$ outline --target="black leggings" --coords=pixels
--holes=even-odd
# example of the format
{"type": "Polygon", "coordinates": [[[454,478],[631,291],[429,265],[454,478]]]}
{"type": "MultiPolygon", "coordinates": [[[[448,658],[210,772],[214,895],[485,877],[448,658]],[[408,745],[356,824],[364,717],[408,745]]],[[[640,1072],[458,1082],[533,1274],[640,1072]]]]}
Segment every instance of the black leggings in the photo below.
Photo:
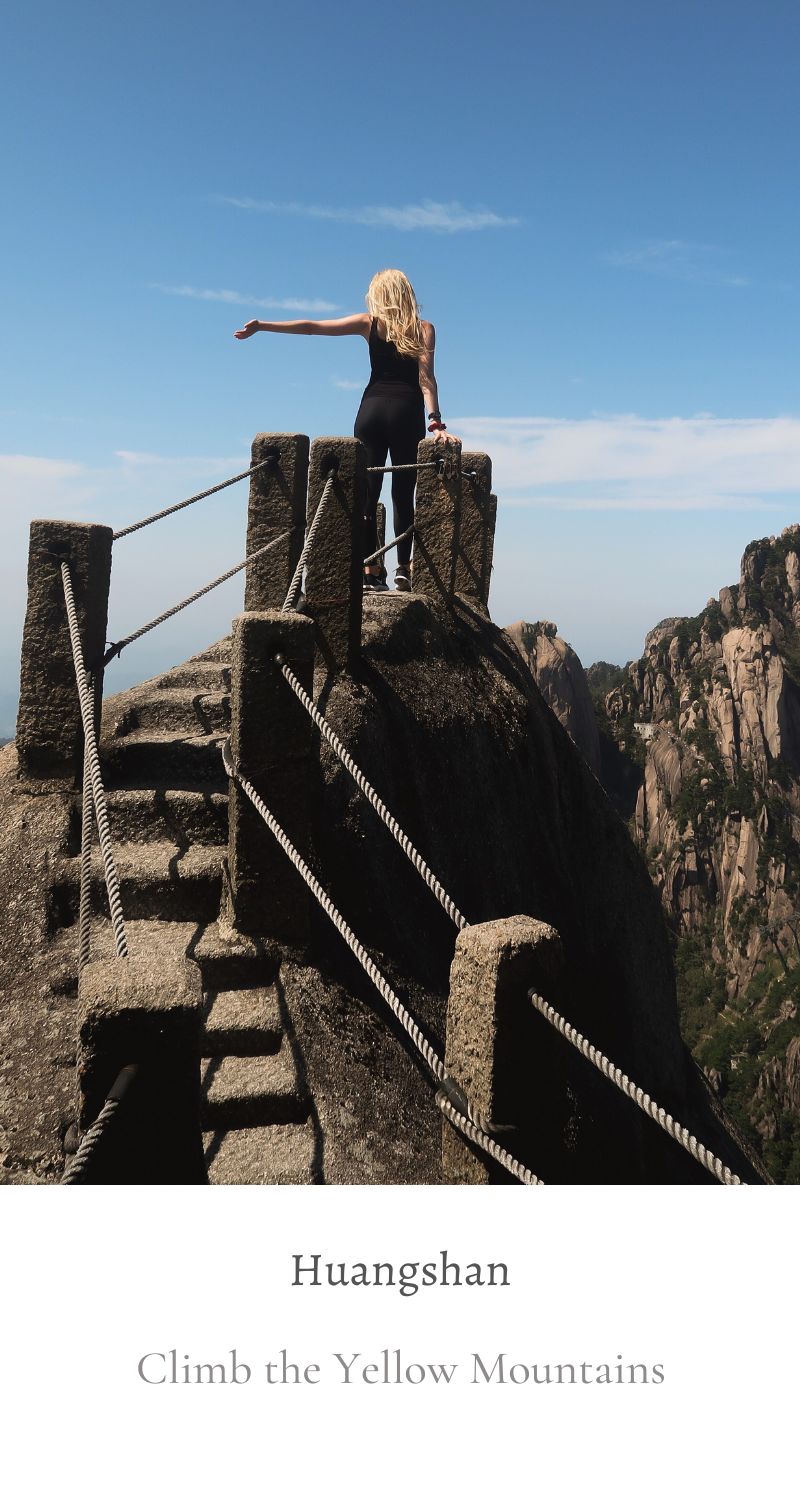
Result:
{"type": "MultiPolygon", "coordinates": [[[[355,421],[354,434],[366,447],[369,466],[384,467],[389,452],[393,464],[416,463],[418,443],[426,436],[424,405],[420,394],[409,388],[408,395],[403,392],[390,395],[364,395],[355,421]]],[[[416,471],[410,470],[392,475],[392,494],[395,537],[413,524],[416,471]]],[[[376,512],[384,475],[371,473],[368,477],[368,497],[365,515],[364,542],[364,555],[368,556],[377,549],[376,512]]],[[[396,548],[398,565],[407,567],[411,558],[412,540],[409,536],[396,548]]]]}

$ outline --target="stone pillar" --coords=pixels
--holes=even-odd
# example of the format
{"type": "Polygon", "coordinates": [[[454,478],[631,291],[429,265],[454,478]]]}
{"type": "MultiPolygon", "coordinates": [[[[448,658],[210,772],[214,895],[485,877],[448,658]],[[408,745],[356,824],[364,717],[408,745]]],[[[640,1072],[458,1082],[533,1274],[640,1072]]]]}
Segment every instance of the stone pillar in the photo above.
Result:
{"type": "MultiPolygon", "coordinates": [[[[312,723],[273,660],[279,651],[309,694],[313,690],[314,624],[302,614],[273,611],[241,614],[234,620],[231,698],[231,752],[235,766],[248,778],[300,853],[307,858],[309,837],[309,759],[312,723]]],[[[228,866],[226,889],[227,917],[234,927],[249,933],[301,942],[308,940],[309,894],[301,878],[236,780],[230,781],[228,866]]]]}
{"type": "MultiPolygon", "coordinates": [[[[537,1175],[543,1175],[544,1147],[548,1125],[547,1105],[560,1072],[558,1050],[536,1025],[536,1015],[526,992],[535,985],[549,997],[560,974],[562,959],[560,937],[554,928],[524,915],[477,924],[460,932],[451,969],[446,1031],[446,1069],[486,1118],[505,1128],[497,1139],[537,1175]]],[[[510,1181],[507,1172],[480,1152],[445,1122],[443,1126],[443,1180],[448,1183],[479,1184],[510,1181]]]]}
{"type": "MultiPolygon", "coordinates": [[[[456,558],[461,497],[461,450],[453,447],[447,454],[447,471],[443,472],[438,468],[421,468],[418,474],[415,505],[413,564],[413,586],[416,593],[434,594],[450,602],[455,592],[456,574],[456,558]]],[[[443,454],[442,445],[425,438],[418,446],[418,463],[424,465],[439,460],[443,454]]]]}
{"type": "Polygon", "coordinates": [[[317,654],[328,673],[351,671],[357,661],[360,645],[363,593],[363,520],[367,494],[366,454],[362,444],[355,439],[337,438],[319,438],[311,444],[308,504],[308,526],[312,522],[332,466],[335,474],[332,489],[318,526],[306,568],[305,613],[315,621],[317,654]]]}
{"type": "Polygon", "coordinates": [[[455,593],[475,600],[485,609],[488,604],[496,514],[496,498],[491,493],[491,461],[485,453],[464,451],[461,456],[462,481],[460,519],[458,528],[455,573],[455,593]]]}
{"type": "Polygon", "coordinates": [[[79,1019],[78,1051],[79,1125],[84,1132],[95,1120],[122,1067],[138,1063],[137,1075],[92,1157],[86,1176],[86,1183],[201,1183],[206,1181],[200,1120],[200,1071],[203,1004],[201,973],[195,962],[157,952],[143,957],[89,962],[80,973],[78,995],[79,1019]]]}
{"type": "Polygon", "coordinates": [[[306,511],[309,447],[308,436],[293,434],[261,434],[256,436],[252,445],[252,465],[271,457],[272,462],[252,475],[250,481],[246,551],[248,556],[291,527],[291,535],[247,567],[244,607],[248,611],[281,609],[302,549],[306,511]]]}
{"type": "Polygon", "coordinates": [[[79,627],[87,672],[94,670],[102,683],[102,657],[105,649],[113,531],[108,526],[43,520],[31,522],[28,573],[28,601],[22,641],[20,692],[16,741],[21,771],[31,777],[79,779],[83,757],[83,731],[67,619],[60,560],[69,562],[79,627]]]}

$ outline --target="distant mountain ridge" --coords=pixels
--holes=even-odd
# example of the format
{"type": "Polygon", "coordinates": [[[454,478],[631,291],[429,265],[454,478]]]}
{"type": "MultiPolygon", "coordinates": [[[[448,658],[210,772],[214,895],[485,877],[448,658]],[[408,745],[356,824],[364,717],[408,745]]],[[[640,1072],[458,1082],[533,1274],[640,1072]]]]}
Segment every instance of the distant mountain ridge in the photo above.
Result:
{"type": "MultiPolygon", "coordinates": [[[[600,779],[637,838],[675,937],[683,1035],[732,1115],[758,1145],[770,1169],[782,1180],[800,1181],[800,640],[800,525],[751,543],[744,552],[739,583],[722,589],[697,616],[665,618],[647,634],[643,657],[622,667],[597,662],[582,676],[594,702],[600,749],[600,779]]],[[[545,697],[568,729],[579,686],[578,658],[558,637],[549,637],[546,656],[569,660],[569,674],[546,673],[545,697]]],[[[542,669],[541,627],[510,626],[512,638],[526,638],[524,654],[536,678],[542,669]]]]}

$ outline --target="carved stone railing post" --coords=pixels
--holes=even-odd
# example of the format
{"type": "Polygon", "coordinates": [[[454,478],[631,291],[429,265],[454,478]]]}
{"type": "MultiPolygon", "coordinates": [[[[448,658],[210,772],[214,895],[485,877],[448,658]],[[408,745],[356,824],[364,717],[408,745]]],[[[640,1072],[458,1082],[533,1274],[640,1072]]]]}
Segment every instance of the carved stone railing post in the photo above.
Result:
{"type": "Polygon", "coordinates": [[[492,473],[491,461],[485,453],[464,451],[461,456],[462,476],[460,524],[458,530],[455,575],[455,593],[477,601],[484,608],[488,607],[496,517],[497,498],[491,493],[492,473]]]}
{"type": "Polygon", "coordinates": [[[313,619],[316,627],[316,646],[319,659],[329,673],[351,671],[357,662],[360,646],[363,594],[363,523],[367,492],[366,453],[360,441],[344,438],[318,438],[311,444],[308,502],[308,525],[313,520],[328,477],[334,471],[332,490],[319,522],[306,568],[305,613],[313,619]]]}
{"type": "Polygon", "coordinates": [[[249,556],[287,530],[291,532],[287,538],[251,563],[246,570],[245,609],[249,611],[281,609],[302,549],[306,514],[309,447],[309,437],[297,434],[261,434],[256,435],[252,445],[252,465],[272,458],[268,466],[251,475],[249,496],[246,552],[249,556]]]}
{"type": "MultiPolygon", "coordinates": [[[[559,1054],[537,1026],[527,990],[535,986],[550,994],[560,974],[562,961],[560,937],[554,928],[529,917],[517,916],[474,925],[459,933],[451,969],[446,1029],[446,1071],[463,1087],[473,1105],[489,1120],[514,1131],[497,1139],[539,1176],[545,1144],[549,1155],[552,1145],[536,1123],[547,1119],[547,1095],[551,1088],[559,1054]]],[[[509,1180],[504,1170],[444,1123],[443,1128],[443,1180],[449,1183],[482,1184],[509,1180]]]]}
{"type": "Polygon", "coordinates": [[[79,1023],[78,1048],[79,1126],[84,1132],[96,1118],[121,1069],[137,1063],[136,1077],[90,1160],[87,1183],[201,1183],[206,1181],[200,1122],[200,1067],[203,1018],[203,998],[200,968],[192,961],[155,951],[153,955],[89,962],[80,972],[78,998],[79,1023]]]}
{"type": "MultiPolygon", "coordinates": [[[[231,694],[231,753],[235,767],[252,783],[300,853],[307,857],[309,836],[309,759],[312,724],[273,660],[280,652],[309,695],[313,690],[314,624],[302,614],[273,611],[243,614],[234,619],[231,694]]],[[[236,928],[249,933],[301,942],[308,938],[309,898],[304,883],[236,780],[229,782],[229,833],[225,916],[236,928]]]]}
{"type": "Polygon", "coordinates": [[[457,594],[485,609],[488,603],[496,516],[496,498],[491,493],[491,462],[486,454],[446,448],[427,438],[418,447],[418,462],[423,466],[439,460],[437,468],[420,467],[417,485],[415,515],[414,562],[414,592],[437,595],[450,603],[457,594]]]}
{"type": "Polygon", "coordinates": [[[77,779],[81,773],[83,754],[83,732],[65,604],[60,561],[68,561],[87,671],[96,673],[98,694],[102,676],[102,658],[105,649],[113,532],[108,526],[44,520],[31,522],[28,573],[28,598],[22,645],[20,691],[16,741],[21,771],[31,777],[77,779]]]}
{"type": "MultiPolygon", "coordinates": [[[[455,447],[447,455],[447,469],[420,467],[417,480],[414,524],[413,575],[415,592],[437,596],[449,602],[454,598],[456,579],[456,559],[461,499],[461,452],[455,447]]],[[[425,439],[418,445],[418,464],[425,466],[442,458],[443,448],[430,439],[425,439]]]]}

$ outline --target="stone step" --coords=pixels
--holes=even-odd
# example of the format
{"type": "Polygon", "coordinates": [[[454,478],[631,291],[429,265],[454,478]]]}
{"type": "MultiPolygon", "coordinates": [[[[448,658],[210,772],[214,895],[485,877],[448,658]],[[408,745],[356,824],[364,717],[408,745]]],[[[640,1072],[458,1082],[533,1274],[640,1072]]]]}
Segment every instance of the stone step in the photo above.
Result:
{"type": "Polygon", "coordinates": [[[213,734],[226,734],[230,727],[230,694],[217,688],[209,689],[188,685],[165,687],[138,699],[127,708],[121,719],[108,725],[108,731],[115,738],[125,737],[136,730],[175,732],[182,735],[213,734]]]}
{"type": "Polygon", "coordinates": [[[207,997],[208,1008],[205,1024],[203,1047],[203,1057],[260,1055],[275,1052],[281,1047],[283,1033],[283,1026],[278,995],[275,987],[257,986],[212,992],[207,997]]]}
{"type": "MultiPolygon", "coordinates": [[[[124,919],[151,918],[166,922],[188,921],[211,922],[219,915],[223,858],[220,849],[198,845],[183,849],[174,843],[157,842],[153,843],[116,843],[114,850],[124,919]]],[[[54,909],[77,920],[79,899],[80,860],[69,860],[64,876],[54,887],[54,909]]],[[[100,850],[95,846],[92,856],[92,907],[95,912],[107,912],[107,896],[100,850]]]]}
{"type": "MultiPolygon", "coordinates": [[[[138,843],[173,841],[182,846],[188,843],[219,846],[228,845],[228,799],[226,793],[207,790],[174,790],[170,788],[130,788],[123,790],[112,790],[107,795],[107,806],[112,836],[115,841],[138,843]]],[[[73,849],[78,847],[80,839],[80,809],[75,814],[73,829],[73,849]]]]}
{"type": "Polygon", "coordinates": [[[201,1073],[201,1123],[204,1130],[216,1130],[240,1126],[302,1123],[308,1119],[309,1107],[304,1086],[299,1078],[293,1054],[286,1039],[278,1051],[265,1056],[230,1056],[209,1059],[203,1063],[201,1073]]]}
{"type": "MultiPolygon", "coordinates": [[[[129,920],[126,916],[125,928],[130,955],[154,961],[160,952],[173,956],[185,956],[198,962],[205,990],[220,990],[237,985],[269,985],[277,974],[279,958],[263,941],[221,930],[217,922],[185,922],[142,919],[129,920]]],[[[74,925],[57,932],[53,945],[65,974],[77,974],[77,931],[74,925]]],[[[114,956],[113,932],[108,918],[95,916],[91,931],[91,959],[106,959],[114,956]]]]}
{"type": "Polygon", "coordinates": [[[321,1180],[321,1169],[318,1160],[317,1138],[314,1126],[310,1122],[300,1125],[276,1125],[245,1128],[234,1130],[206,1132],[203,1137],[204,1151],[211,1185],[277,1185],[310,1184],[321,1180]]]}
{"type": "Polygon", "coordinates": [[[206,660],[193,659],[152,680],[148,685],[159,690],[167,690],[181,688],[199,691],[221,692],[230,690],[230,659],[222,660],[218,659],[206,660]]]}
{"type": "Polygon", "coordinates": [[[224,734],[179,735],[171,731],[135,730],[120,738],[103,739],[101,747],[104,781],[107,786],[158,787],[166,784],[175,789],[197,789],[198,783],[214,790],[227,790],[227,783],[220,751],[224,734]]]}

